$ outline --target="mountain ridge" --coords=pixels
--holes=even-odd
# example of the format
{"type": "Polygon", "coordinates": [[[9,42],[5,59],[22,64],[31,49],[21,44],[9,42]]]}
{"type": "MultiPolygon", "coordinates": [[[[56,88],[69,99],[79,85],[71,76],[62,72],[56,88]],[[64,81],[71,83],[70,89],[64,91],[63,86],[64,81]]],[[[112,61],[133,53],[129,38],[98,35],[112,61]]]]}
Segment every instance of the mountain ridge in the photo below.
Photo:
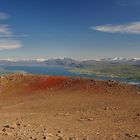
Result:
{"type": "Polygon", "coordinates": [[[89,64],[100,63],[114,63],[127,64],[136,65],[140,65],[140,58],[128,58],[118,57],[114,57],[99,59],[80,60],[76,60],[71,58],[67,58],[66,57],[62,58],[54,58],[46,59],[42,58],[32,59],[23,59],[19,60],[7,58],[8,59],[0,59],[0,65],[8,65],[13,64],[17,65],[20,64],[27,65],[25,64],[47,65],[52,65],[69,66],[73,66],[71,67],[75,66],[78,67],[79,65],[79,67],[83,65],[89,64]]]}

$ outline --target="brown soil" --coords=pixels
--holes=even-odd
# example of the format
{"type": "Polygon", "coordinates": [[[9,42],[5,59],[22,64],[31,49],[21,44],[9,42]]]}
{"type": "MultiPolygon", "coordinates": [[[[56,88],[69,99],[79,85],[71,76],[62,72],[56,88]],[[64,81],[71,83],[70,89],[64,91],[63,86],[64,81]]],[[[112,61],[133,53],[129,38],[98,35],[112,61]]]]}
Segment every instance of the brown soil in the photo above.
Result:
{"type": "Polygon", "coordinates": [[[46,76],[24,75],[18,74],[20,75],[12,75],[1,77],[0,82],[0,140],[41,140],[45,139],[50,140],[129,140],[133,139],[136,140],[140,139],[140,90],[138,87],[131,85],[123,84],[113,81],[98,81],[90,79],[86,79],[54,76],[46,76]]]}

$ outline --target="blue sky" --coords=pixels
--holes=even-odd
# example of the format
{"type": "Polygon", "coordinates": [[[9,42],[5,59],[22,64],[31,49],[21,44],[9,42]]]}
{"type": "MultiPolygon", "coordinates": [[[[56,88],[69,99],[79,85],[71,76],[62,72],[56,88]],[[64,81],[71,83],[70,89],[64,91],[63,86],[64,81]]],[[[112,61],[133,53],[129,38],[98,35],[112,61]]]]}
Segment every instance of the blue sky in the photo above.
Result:
{"type": "Polygon", "coordinates": [[[0,58],[7,58],[22,59],[31,58],[29,59],[38,58],[67,57],[78,59],[91,59],[109,57],[140,57],[140,0],[0,0],[0,58]]]}

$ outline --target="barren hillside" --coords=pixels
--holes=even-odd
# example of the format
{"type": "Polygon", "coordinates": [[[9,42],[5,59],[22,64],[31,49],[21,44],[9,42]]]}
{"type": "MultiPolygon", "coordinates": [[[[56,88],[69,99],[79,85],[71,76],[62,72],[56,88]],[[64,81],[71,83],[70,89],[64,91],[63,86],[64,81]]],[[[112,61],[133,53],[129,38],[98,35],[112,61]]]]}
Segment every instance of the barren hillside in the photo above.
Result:
{"type": "Polygon", "coordinates": [[[120,83],[113,81],[99,81],[92,79],[87,79],[68,77],[52,76],[48,76],[21,74],[13,74],[15,75],[1,76],[0,83],[0,139],[3,140],[33,140],[41,140],[45,139],[50,140],[113,140],[119,140],[140,139],[140,89],[133,85],[129,85],[120,83]]]}

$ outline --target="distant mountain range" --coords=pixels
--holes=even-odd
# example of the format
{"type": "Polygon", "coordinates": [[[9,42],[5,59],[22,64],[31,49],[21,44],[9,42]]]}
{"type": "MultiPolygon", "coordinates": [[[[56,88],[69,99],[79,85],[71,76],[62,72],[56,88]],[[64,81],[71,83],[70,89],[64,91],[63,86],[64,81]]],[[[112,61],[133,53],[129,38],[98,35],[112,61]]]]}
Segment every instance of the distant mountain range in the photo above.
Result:
{"type": "Polygon", "coordinates": [[[140,65],[140,58],[123,58],[119,57],[116,57],[112,58],[106,58],[99,60],[101,61],[105,62],[104,61],[109,63],[113,63],[124,64],[136,65],[140,65]]]}
{"type": "Polygon", "coordinates": [[[99,60],[101,61],[105,61],[118,62],[135,62],[140,61],[140,58],[126,58],[118,57],[114,57],[112,58],[106,58],[99,60]]]}
{"type": "Polygon", "coordinates": [[[112,58],[107,58],[96,60],[76,60],[69,58],[61,58],[45,59],[35,59],[31,60],[29,59],[25,60],[21,60],[5,59],[0,59],[0,65],[9,65],[7,66],[12,65],[33,66],[33,65],[38,66],[36,65],[43,66],[56,66],[73,67],[83,67],[85,66],[99,64],[97,65],[106,64],[114,65],[112,64],[118,65],[122,65],[126,64],[127,65],[133,65],[140,66],[140,58],[126,58],[114,57],[112,58]]]}

